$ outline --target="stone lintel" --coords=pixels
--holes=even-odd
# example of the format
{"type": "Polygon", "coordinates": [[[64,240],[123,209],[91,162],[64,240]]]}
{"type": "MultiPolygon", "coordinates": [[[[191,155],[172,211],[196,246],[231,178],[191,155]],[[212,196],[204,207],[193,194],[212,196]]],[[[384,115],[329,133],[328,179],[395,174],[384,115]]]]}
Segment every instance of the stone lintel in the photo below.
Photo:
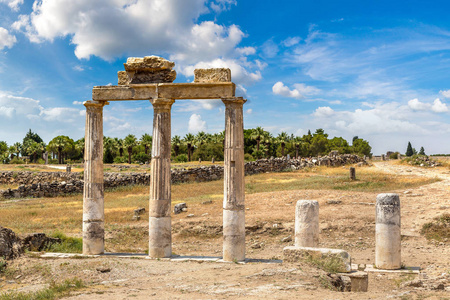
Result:
{"type": "Polygon", "coordinates": [[[303,247],[287,246],[283,250],[284,261],[288,262],[307,261],[316,261],[324,263],[324,264],[331,263],[338,268],[337,272],[347,273],[352,271],[351,264],[351,257],[348,252],[340,249],[317,248],[307,247],[303,247]]]}
{"type": "Polygon", "coordinates": [[[231,82],[219,82],[217,83],[170,83],[138,84],[134,84],[119,86],[94,86],[92,93],[92,99],[95,101],[109,101],[132,100],[146,100],[160,98],[183,99],[221,99],[230,98],[235,99],[235,84],[231,82]]]}
{"type": "Polygon", "coordinates": [[[102,107],[106,105],[109,105],[109,102],[105,101],[97,101],[93,100],[95,101],[88,100],[88,101],[83,102],[83,105],[86,107],[102,107]]]}

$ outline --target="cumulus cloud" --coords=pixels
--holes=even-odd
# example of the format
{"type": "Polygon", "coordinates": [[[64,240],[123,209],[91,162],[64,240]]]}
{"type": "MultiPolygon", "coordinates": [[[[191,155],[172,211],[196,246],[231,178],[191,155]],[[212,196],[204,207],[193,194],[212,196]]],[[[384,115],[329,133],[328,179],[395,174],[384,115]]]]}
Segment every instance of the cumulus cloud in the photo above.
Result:
{"type": "Polygon", "coordinates": [[[200,131],[205,131],[207,128],[206,121],[203,121],[200,114],[192,114],[189,120],[188,127],[188,131],[194,133],[196,133],[200,131]]]}
{"type": "Polygon", "coordinates": [[[18,11],[20,9],[20,5],[22,5],[24,1],[22,0],[0,0],[0,3],[4,3],[8,5],[13,11],[18,11]]]}
{"type": "Polygon", "coordinates": [[[10,48],[17,42],[16,38],[14,35],[10,35],[8,30],[2,27],[0,27],[0,50],[1,50],[7,47],[10,48]]]}
{"type": "Polygon", "coordinates": [[[38,102],[40,101],[29,98],[23,97],[19,97],[0,92],[0,115],[1,115],[9,119],[17,118],[29,117],[33,115],[39,115],[43,108],[38,102]]]}
{"type": "Polygon", "coordinates": [[[440,91],[441,94],[446,98],[450,98],[450,90],[446,90],[444,91],[440,91]]]}
{"type": "Polygon", "coordinates": [[[442,102],[441,101],[438,97],[437,99],[435,99],[432,106],[431,105],[431,110],[438,113],[448,112],[448,108],[446,104],[442,102]]]}
{"type": "Polygon", "coordinates": [[[315,116],[321,118],[325,117],[329,117],[335,114],[335,112],[332,108],[328,107],[318,107],[313,114],[315,116]]]}
{"type": "Polygon", "coordinates": [[[272,88],[273,93],[276,95],[293,98],[299,99],[304,98],[297,89],[290,90],[288,87],[283,84],[284,83],[280,81],[276,83],[275,83],[273,87],[272,88]]]}
{"type": "Polygon", "coordinates": [[[294,85],[295,89],[299,91],[300,94],[305,95],[315,95],[321,92],[321,90],[317,88],[312,86],[308,86],[302,83],[297,83],[295,84],[294,85]]]}
{"type": "Polygon", "coordinates": [[[231,6],[238,4],[236,0],[215,0],[210,4],[211,10],[212,8],[215,12],[219,12],[228,10],[232,7],[231,6]]]}
{"type": "Polygon", "coordinates": [[[415,99],[409,100],[408,103],[409,108],[410,108],[415,111],[431,111],[436,113],[440,113],[447,112],[448,110],[446,103],[444,103],[438,98],[434,100],[433,104],[429,103],[425,103],[420,101],[416,98],[415,99]]]}
{"type": "Polygon", "coordinates": [[[43,109],[40,113],[40,115],[44,121],[48,121],[67,122],[72,123],[70,122],[80,121],[81,119],[82,114],[82,110],[73,108],[61,107],[52,107],[54,108],[43,109]]]}
{"type": "Polygon", "coordinates": [[[425,103],[421,102],[416,98],[408,101],[408,105],[412,110],[419,111],[424,111],[429,109],[430,108],[430,104],[425,103]]]}
{"type": "Polygon", "coordinates": [[[252,109],[248,109],[244,112],[249,115],[253,113],[253,110],[252,109]]]}

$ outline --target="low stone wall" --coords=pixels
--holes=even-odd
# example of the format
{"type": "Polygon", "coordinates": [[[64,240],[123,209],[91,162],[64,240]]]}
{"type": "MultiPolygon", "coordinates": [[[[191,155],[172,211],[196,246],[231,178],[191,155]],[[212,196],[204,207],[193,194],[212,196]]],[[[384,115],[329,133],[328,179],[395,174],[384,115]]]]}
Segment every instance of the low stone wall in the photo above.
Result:
{"type": "MultiPolygon", "coordinates": [[[[18,188],[12,189],[0,190],[0,198],[8,199],[13,198],[36,197],[52,197],[83,192],[83,173],[49,172],[16,172],[9,171],[0,173],[0,184],[19,184],[18,188]]],[[[341,155],[341,156],[295,159],[276,158],[268,159],[263,159],[245,163],[245,174],[248,175],[270,172],[279,172],[323,165],[330,166],[342,166],[348,164],[367,164],[363,159],[355,155],[341,155]]],[[[171,171],[171,177],[172,183],[195,182],[200,182],[217,180],[223,178],[223,166],[212,165],[214,166],[185,169],[175,169],[171,171]]],[[[150,181],[150,173],[126,172],[114,173],[104,172],[104,184],[105,188],[112,188],[131,185],[149,185],[150,181]]]]}

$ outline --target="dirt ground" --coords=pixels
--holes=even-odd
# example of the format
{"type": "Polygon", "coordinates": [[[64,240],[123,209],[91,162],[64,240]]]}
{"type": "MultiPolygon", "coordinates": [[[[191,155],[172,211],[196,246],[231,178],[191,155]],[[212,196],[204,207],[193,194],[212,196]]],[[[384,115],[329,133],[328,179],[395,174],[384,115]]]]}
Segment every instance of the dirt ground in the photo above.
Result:
{"type": "MultiPolygon", "coordinates": [[[[448,168],[422,168],[399,165],[392,162],[375,162],[372,167],[394,174],[438,177],[441,181],[409,190],[385,191],[399,193],[401,202],[402,242],[402,261],[405,267],[420,267],[421,274],[369,273],[369,293],[342,293],[330,289],[325,281],[326,273],[305,263],[281,263],[283,247],[293,245],[294,211],[296,200],[318,200],[320,205],[320,247],[344,249],[350,253],[354,264],[373,264],[375,251],[375,201],[377,193],[372,193],[326,190],[308,190],[261,193],[246,195],[246,258],[264,260],[244,264],[212,262],[176,261],[122,258],[108,256],[84,259],[43,259],[29,255],[16,260],[13,265],[19,277],[12,280],[0,280],[1,291],[16,289],[20,291],[30,291],[45,287],[44,277],[63,278],[79,278],[87,283],[87,287],[73,293],[68,299],[241,299],[450,299],[450,241],[430,242],[420,235],[421,225],[450,210],[450,172],[448,168]],[[417,283],[422,287],[407,286],[413,279],[417,283]],[[42,276],[30,269],[42,268],[42,276]]],[[[221,232],[221,206],[219,202],[199,203],[189,206],[188,212],[173,216],[173,253],[183,256],[221,256],[222,245],[221,232]]],[[[139,224],[144,228],[149,225],[145,221],[139,224]]]]}

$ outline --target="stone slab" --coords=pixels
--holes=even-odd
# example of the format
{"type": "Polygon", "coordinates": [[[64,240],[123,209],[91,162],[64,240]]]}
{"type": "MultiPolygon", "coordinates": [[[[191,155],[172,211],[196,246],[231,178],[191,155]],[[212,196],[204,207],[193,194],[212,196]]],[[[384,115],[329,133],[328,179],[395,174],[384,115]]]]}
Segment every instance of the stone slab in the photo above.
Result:
{"type": "Polygon", "coordinates": [[[368,274],[367,272],[359,271],[351,271],[353,272],[345,273],[338,273],[337,275],[341,276],[342,277],[348,277],[351,282],[351,292],[367,292],[368,290],[368,274]]]}
{"type": "Polygon", "coordinates": [[[97,101],[111,101],[134,100],[146,100],[159,98],[180,99],[214,99],[231,98],[235,97],[235,84],[231,82],[219,82],[217,83],[163,83],[141,84],[135,84],[115,86],[95,86],[92,91],[92,100],[97,101]]]}
{"type": "Polygon", "coordinates": [[[195,77],[194,82],[231,82],[231,70],[227,68],[211,68],[209,69],[195,69],[194,71],[194,75],[195,77]]]}
{"type": "Polygon", "coordinates": [[[369,272],[388,273],[408,273],[419,274],[420,272],[420,267],[406,267],[401,269],[391,270],[382,269],[378,269],[373,266],[368,264],[364,270],[365,272],[369,272]]]}
{"type": "Polygon", "coordinates": [[[346,251],[339,249],[320,248],[287,246],[283,250],[284,261],[289,262],[295,262],[304,261],[309,259],[320,260],[327,264],[328,261],[339,262],[338,271],[345,273],[351,272],[352,268],[351,263],[351,259],[350,255],[346,251]]]}

